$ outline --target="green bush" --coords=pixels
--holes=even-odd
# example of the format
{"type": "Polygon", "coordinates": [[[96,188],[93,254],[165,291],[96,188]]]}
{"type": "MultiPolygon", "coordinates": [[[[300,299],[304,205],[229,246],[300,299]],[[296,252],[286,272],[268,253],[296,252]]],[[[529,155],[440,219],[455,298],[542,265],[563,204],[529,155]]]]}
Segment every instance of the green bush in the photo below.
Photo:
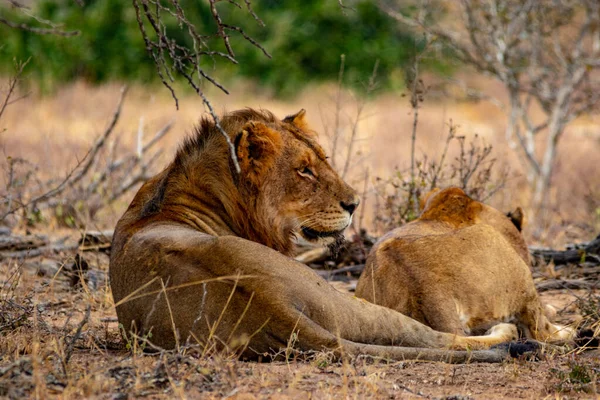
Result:
{"type": "MultiPolygon", "coordinates": [[[[265,23],[265,27],[260,26],[245,9],[239,9],[227,2],[217,4],[224,21],[240,26],[270,52],[272,59],[265,57],[261,51],[234,33],[231,40],[239,65],[234,65],[224,60],[216,59],[217,76],[222,80],[243,77],[273,89],[279,96],[295,93],[307,83],[336,79],[342,53],[346,55],[345,83],[359,87],[368,79],[375,63],[379,59],[378,78],[381,87],[389,88],[401,83],[396,72],[405,67],[418,44],[414,37],[385,15],[370,1],[355,1],[353,10],[342,10],[336,0],[256,0],[252,3],[255,11],[265,23]]],[[[42,18],[64,24],[65,29],[82,31],[78,37],[65,37],[37,34],[0,25],[0,73],[8,73],[13,66],[13,59],[24,60],[32,58],[28,70],[43,89],[51,89],[57,85],[79,78],[92,82],[115,80],[150,82],[157,81],[156,68],[146,52],[131,2],[122,0],[87,0],[82,8],[71,0],[40,0],[36,12],[42,18]]],[[[181,0],[187,16],[198,28],[200,32],[215,32],[215,27],[207,2],[198,0],[181,0]]],[[[181,43],[190,44],[186,33],[172,20],[164,20],[169,34],[181,43]]],[[[30,19],[5,8],[0,10],[14,20],[31,23],[30,19]]],[[[223,41],[215,40],[210,44],[224,52],[223,41]]],[[[428,65],[441,71],[445,66],[440,61],[428,65]]],[[[205,60],[205,66],[212,68],[214,60],[205,60]]]]}

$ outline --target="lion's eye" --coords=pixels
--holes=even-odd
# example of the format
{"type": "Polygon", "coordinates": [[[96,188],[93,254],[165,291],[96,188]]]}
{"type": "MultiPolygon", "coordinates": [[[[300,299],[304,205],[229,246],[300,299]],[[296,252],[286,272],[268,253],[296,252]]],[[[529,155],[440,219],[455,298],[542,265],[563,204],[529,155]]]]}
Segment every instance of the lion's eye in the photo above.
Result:
{"type": "Polygon", "coordinates": [[[298,170],[298,174],[301,176],[312,179],[313,177],[314,179],[315,175],[311,169],[307,167],[305,167],[303,168],[298,170]]]}

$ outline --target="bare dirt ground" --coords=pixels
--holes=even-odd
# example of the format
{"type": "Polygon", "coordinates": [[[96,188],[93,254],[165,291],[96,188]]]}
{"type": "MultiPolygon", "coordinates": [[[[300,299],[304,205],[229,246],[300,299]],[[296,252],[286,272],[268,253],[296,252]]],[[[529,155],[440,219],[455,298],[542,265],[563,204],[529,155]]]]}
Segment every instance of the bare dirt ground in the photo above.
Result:
{"type": "MultiPolygon", "coordinates": [[[[360,359],[334,361],[329,354],[321,353],[309,356],[289,355],[288,361],[267,363],[242,362],[224,354],[201,354],[203,350],[192,347],[177,353],[146,354],[134,344],[121,341],[111,294],[107,284],[108,255],[100,252],[85,252],[85,268],[81,272],[74,266],[73,254],[62,254],[22,261],[3,260],[0,265],[3,316],[0,331],[0,398],[92,398],[123,399],[135,397],[152,398],[234,398],[241,399],[264,398],[384,398],[479,399],[598,398],[600,391],[600,350],[573,350],[561,355],[549,352],[539,360],[512,359],[500,364],[473,364],[459,365],[415,361],[389,362],[360,359]]],[[[542,299],[559,309],[558,321],[570,323],[581,319],[580,304],[592,293],[585,291],[554,290],[543,293],[542,299]]],[[[343,281],[331,282],[339,291],[351,290],[355,281],[349,277],[343,281]]]]}

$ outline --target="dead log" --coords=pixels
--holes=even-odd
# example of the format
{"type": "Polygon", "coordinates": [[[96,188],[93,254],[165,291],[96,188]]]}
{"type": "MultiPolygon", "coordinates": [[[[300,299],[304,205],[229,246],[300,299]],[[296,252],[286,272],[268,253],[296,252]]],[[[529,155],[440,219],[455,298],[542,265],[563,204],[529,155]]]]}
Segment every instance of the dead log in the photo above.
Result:
{"type": "Polygon", "coordinates": [[[317,270],[316,272],[322,277],[327,280],[339,280],[338,277],[345,276],[349,273],[357,276],[361,274],[365,267],[365,264],[356,264],[358,265],[353,265],[333,270],[317,270]]]}
{"type": "Polygon", "coordinates": [[[49,241],[47,236],[41,235],[28,235],[24,236],[10,235],[2,235],[0,238],[0,252],[12,252],[33,249],[47,245],[48,245],[49,241]]]}
{"type": "Polygon", "coordinates": [[[530,248],[530,252],[534,259],[540,259],[547,263],[552,262],[556,265],[563,265],[571,263],[593,262],[597,265],[600,264],[600,235],[588,243],[577,245],[562,251],[548,249],[530,248]]]}
{"type": "Polygon", "coordinates": [[[536,283],[535,285],[538,292],[553,290],[565,289],[569,289],[573,290],[582,289],[588,290],[589,289],[595,289],[600,288],[600,281],[588,281],[581,279],[552,279],[536,283]]]}
{"type": "Polygon", "coordinates": [[[106,230],[102,231],[89,231],[84,233],[79,241],[80,250],[85,251],[100,251],[104,252],[109,253],[112,241],[113,234],[113,230],[106,230]]]}
{"type": "Polygon", "coordinates": [[[43,255],[55,254],[63,252],[72,251],[78,249],[79,245],[77,244],[61,244],[52,244],[36,248],[10,252],[0,252],[0,260],[11,259],[23,259],[37,257],[43,255]]]}

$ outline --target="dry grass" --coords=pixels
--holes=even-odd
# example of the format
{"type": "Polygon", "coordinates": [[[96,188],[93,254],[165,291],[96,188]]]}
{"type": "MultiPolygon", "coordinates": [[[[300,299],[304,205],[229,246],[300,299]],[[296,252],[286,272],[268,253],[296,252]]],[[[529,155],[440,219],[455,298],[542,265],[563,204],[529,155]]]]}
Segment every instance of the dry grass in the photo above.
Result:
{"type": "MultiPolygon", "coordinates": [[[[599,351],[565,356],[548,356],[544,361],[534,362],[514,360],[501,364],[452,365],[441,363],[402,362],[384,363],[361,359],[334,361],[328,353],[318,353],[307,358],[284,349],[288,360],[269,363],[248,363],[238,361],[226,353],[203,353],[202,349],[184,347],[178,352],[145,353],[132,341],[129,346],[120,339],[107,279],[108,258],[102,254],[85,253],[90,267],[82,280],[74,286],[70,276],[73,260],[67,256],[32,260],[26,263],[0,262],[0,279],[5,280],[19,270],[19,278],[10,294],[14,302],[28,304],[29,298],[35,307],[28,310],[28,317],[21,325],[0,331],[0,396],[11,398],[122,398],[133,397],[168,398],[214,398],[231,397],[240,399],[265,398],[363,398],[367,397],[434,398],[448,398],[459,395],[463,398],[499,399],[589,395],[594,393],[600,356],[599,351]],[[48,267],[53,259],[62,261],[48,267]],[[86,319],[87,308],[92,311],[86,319]]],[[[572,295],[545,293],[544,298],[559,308],[567,309],[561,316],[562,323],[574,319],[576,308],[561,307],[572,302],[572,295]]]]}

